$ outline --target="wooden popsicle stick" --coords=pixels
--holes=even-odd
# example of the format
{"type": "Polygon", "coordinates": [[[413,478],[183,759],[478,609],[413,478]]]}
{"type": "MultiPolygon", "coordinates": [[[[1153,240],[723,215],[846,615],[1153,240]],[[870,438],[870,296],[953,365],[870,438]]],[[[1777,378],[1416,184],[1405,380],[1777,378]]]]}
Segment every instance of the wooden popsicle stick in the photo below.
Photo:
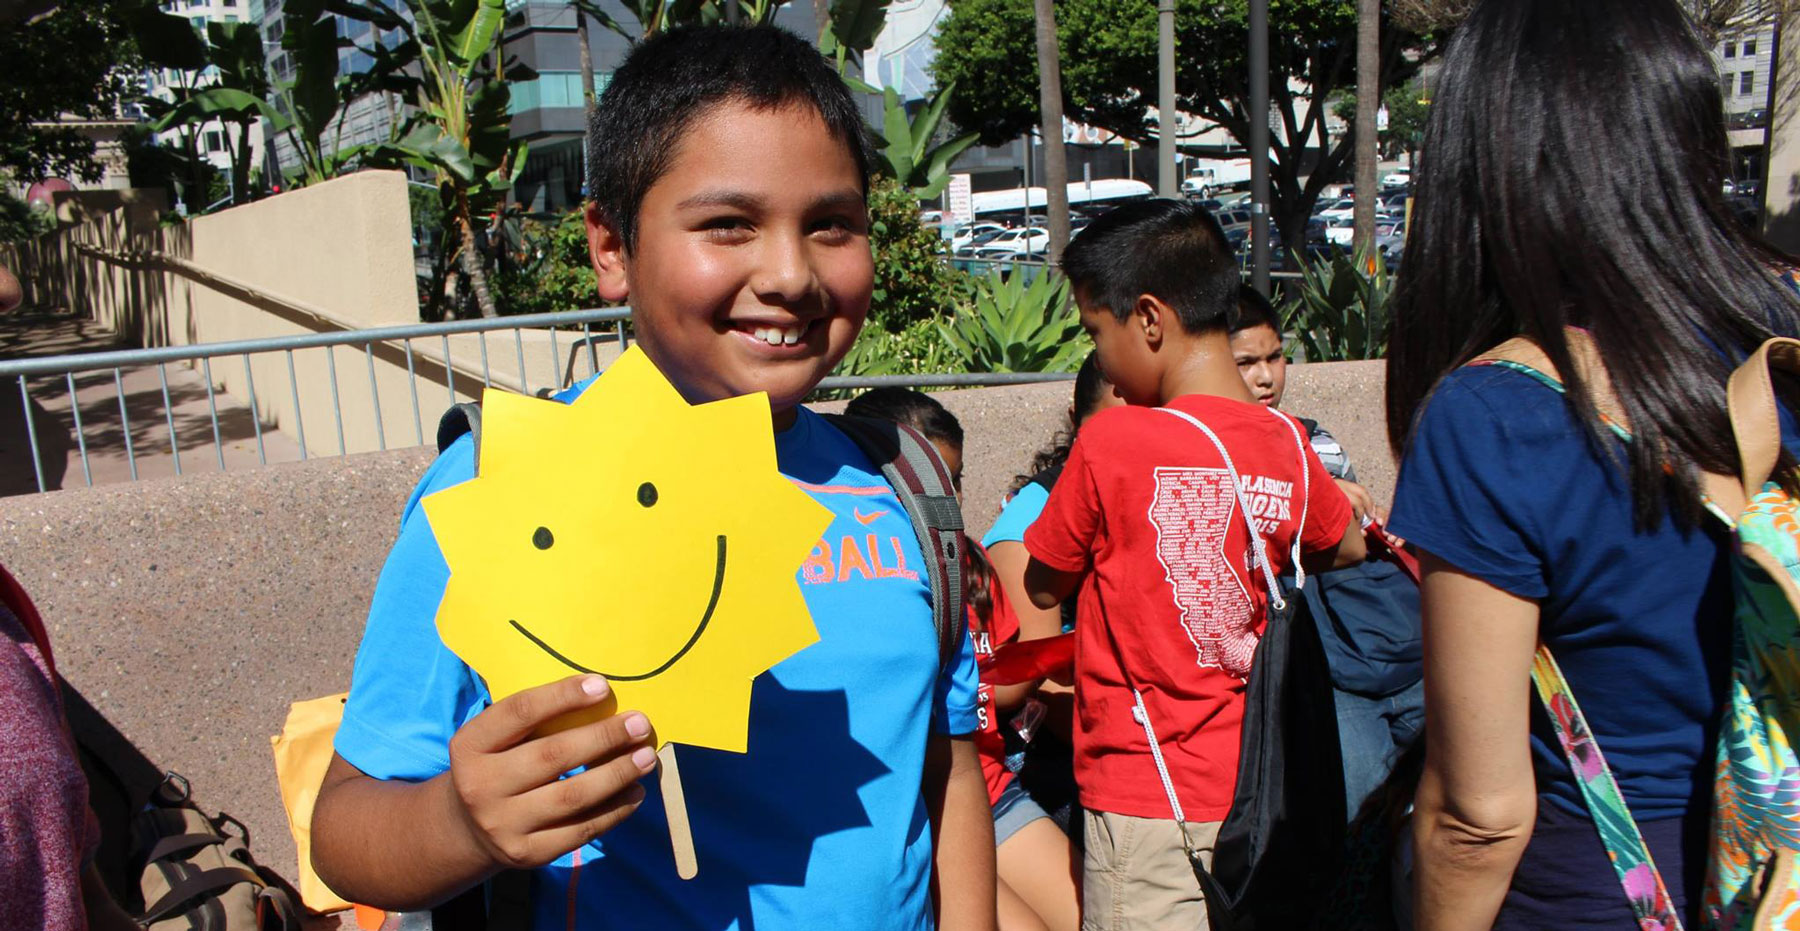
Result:
{"type": "Polygon", "coordinates": [[[659,767],[659,784],[665,808],[677,873],[684,880],[692,880],[697,874],[697,861],[685,798],[674,751],[674,744],[666,744],[658,751],[659,767]]]}

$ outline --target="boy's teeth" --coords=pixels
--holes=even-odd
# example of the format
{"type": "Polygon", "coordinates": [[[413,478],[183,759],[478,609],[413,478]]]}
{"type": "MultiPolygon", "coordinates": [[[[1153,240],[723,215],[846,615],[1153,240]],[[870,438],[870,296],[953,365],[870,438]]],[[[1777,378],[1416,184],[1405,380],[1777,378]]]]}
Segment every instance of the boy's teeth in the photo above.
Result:
{"type": "Polygon", "coordinates": [[[756,338],[770,345],[778,346],[785,345],[794,345],[799,342],[804,331],[804,327],[798,327],[786,330],[776,327],[756,327],[752,332],[756,338]]]}

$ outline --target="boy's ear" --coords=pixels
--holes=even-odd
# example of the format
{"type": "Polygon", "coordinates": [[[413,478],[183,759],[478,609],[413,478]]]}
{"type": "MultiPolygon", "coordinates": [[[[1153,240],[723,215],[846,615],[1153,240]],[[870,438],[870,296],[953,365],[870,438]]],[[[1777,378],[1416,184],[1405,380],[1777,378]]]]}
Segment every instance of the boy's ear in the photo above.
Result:
{"type": "Polygon", "coordinates": [[[1158,347],[1164,338],[1167,328],[1173,321],[1173,310],[1161,300],[1153,295],[1147,293],[1140,295],[1134,304],[1130,324],[1141,332],[1147,344],[1152,348],[1158,347]]]}
{"type": "Polygon", "coordinates": [[[585,207],[584,218],[591,262],[596,274],[597,289],[602,299],[613,302],[624,301],[629,298],[629,284],[626,272],[626,258],[624,241],[618,229],[596,204],[590,203],[585,207]]]}

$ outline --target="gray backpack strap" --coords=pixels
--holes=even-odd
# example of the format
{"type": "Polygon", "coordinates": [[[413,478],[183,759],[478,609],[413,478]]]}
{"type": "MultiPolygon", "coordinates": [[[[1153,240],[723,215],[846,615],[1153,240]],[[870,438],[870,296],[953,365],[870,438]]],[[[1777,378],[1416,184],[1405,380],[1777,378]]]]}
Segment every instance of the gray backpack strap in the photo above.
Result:
{"type": "Polygon", "coordinates": [[[462,402],[452,406],[441,416],[436,435],[436,443],[440,455],[464,434],[472,435],[475,446],[476,460],[478,465],[481,437],[481,406],[476,402],[462,402]]]}
{"type": "Polygon", "coordinates": [[[940,668],[948,668],[958,655],[967,626],[963,608],[964,586],[962,553],[967,544],[961,512],[949,471],[933,445],[910,427],[873,419],[826,414],[826,419],[854,441],[879,468],[911,520],[925,558],[939,647],[940,668]]]}

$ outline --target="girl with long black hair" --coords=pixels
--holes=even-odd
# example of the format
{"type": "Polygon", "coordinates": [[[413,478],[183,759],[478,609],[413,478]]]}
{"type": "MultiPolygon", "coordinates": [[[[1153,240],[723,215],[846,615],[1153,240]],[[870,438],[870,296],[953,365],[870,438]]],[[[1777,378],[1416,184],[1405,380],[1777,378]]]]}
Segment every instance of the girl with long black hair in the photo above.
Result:
{"type": "Polygon", "coordinates": [[[1724,536],[1705,520],[1698,471],[1735,472],[1737,463],[1724,397],[1731,369],[1767,337],[1800,334],[1800,306],[1783,278],[1789,260],[1754,240],[1733,218],[1721,194],[1729,154],[1716,68],[1677,0],[1485,0],[1459,29],[1447,50],[1432,109],[1388,358],[1389,440],[1403,461],[1391,528],[1422,550],[1427,753],[1414,816],[1416,926],[1424,931],[1467,928],[1633,928],[1639,925],[1528,677],[1540,639],[1558,660],[1678,909],[1692,928],[1706,859],[1714,739],[1727,680],[1731,619],[1724,536]],[[1470,364],[1514,336],[1539,346],[1567,388],[1565,394],[1507,364],[1470,364]],[[1621,441],[1600,414],[1598,398],[1632,437],[1621,441]]]}

